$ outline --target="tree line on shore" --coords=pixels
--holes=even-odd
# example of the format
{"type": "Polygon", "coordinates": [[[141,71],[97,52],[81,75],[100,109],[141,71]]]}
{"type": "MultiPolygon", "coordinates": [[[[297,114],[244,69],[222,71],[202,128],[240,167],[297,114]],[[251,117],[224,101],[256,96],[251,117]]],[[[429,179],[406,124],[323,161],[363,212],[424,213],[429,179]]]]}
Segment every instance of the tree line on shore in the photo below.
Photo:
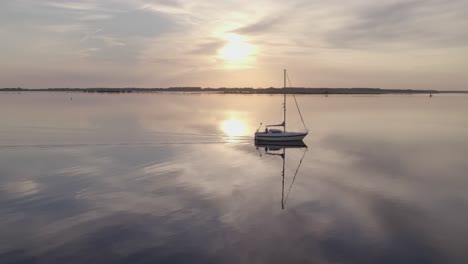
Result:
{"type": "Polygon", "coordinates": [[[459,92],[468,92],[466,91],[449,91],[427,90],[403,89],[392,89],[370,88],[317,88],[295,87],[289,87],[285,90],[282,88],[276,88],[272,87],[266,88],[252,88],[248,87],[242,88],[228,88],[224,87],[216,88],[188,87],[151,88],[43,88],[39,89],[23,88],[18,87],[16,88],[2,88],[0,91],[17,91],[15,92],[29,91],[38,92],[42,91],[55,92],[73,92],[96,93],[122,93],[145,92],[205,92],[218,93],[241,94],[280,94],[285,93],[304,94],[381,94],[404,93],[424,93],[459,92]]]}

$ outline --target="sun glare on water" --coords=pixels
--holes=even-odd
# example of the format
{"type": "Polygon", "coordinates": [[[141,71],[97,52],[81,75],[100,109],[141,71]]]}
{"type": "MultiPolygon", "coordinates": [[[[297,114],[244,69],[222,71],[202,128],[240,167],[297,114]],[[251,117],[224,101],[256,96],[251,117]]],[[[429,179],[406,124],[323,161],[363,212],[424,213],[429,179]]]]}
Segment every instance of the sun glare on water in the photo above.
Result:
{"type": "Polygon", "coordinates": [[[222,125],[222,129],[224,133],[230,137],[242,136],[245,135],[245,127],[243,122],[239,120],[231,119],[223,121],[222,125]]]}

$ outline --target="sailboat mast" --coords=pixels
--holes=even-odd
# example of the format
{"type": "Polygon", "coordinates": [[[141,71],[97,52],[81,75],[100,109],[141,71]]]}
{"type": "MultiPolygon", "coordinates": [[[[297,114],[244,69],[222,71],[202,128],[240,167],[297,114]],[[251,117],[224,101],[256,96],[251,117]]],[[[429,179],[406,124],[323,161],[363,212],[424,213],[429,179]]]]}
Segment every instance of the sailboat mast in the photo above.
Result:
{"type": "Polygon", "coordinates": [[[285,200],[284,202],[284,192],[285,176],[285,164],[286,148],[283,148],[283,154],[281,156],[283,161],[282,176],[282,191],[281,206],[284,211],[285,200]]]}
{"type": "Polygon", "coordinates": [[[286,69],[284,69],[284,84],[283,88],[284,98],[283,107],[284,105],[284,118],[283,120],[284,132],[286,132],[286,69]]]}

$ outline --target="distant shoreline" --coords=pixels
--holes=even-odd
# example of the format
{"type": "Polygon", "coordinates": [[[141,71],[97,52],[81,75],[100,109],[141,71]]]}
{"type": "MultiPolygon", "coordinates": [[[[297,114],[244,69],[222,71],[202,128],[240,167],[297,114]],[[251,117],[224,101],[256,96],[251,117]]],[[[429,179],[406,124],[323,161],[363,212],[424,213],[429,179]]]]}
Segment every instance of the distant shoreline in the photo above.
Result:
{"type": "MultiPolygon", "coordinates": [[[[131,93],[166,92],[189,92],[212,93],[235,94],[283,94],[283,89],[271,87],[269,88],[224,88],[226,87],[216,88],[188,87],[170,87],[168,88],[43,88],[39,89],[21,88],[1,88],[0,92],[72,92],[95,93],[131,93]]],[[[291,87],[286,90],[286,94],[321,94],[325,95],[332,94],[430,94],[453,93],[468,93],[468,91],[452,91],[430,90],[402,89],[361,88],[317,88],[291,87]]]]}

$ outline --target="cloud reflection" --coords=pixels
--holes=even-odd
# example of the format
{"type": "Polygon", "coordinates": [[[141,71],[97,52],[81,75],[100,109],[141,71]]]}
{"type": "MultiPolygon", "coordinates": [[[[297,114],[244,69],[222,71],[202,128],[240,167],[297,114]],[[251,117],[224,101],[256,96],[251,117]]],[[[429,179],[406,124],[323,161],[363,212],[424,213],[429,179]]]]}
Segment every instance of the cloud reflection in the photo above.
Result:
{"type": "MultiPolygon", "coordinates": [[[[289,196],[285,210],[281,210],[282,161],[276,156],[259,156],[252,141],[239,144],[207,144],[193,139],[191,133],[220,135],[223,122],[242,124],[247,131],[253,122],[248,113],[259,113],[273,120],[278,116],[268,107],[258,107],[258,102],[277,106],[278,96],[174,95],[74,96],[74,107],[62,113],[54,112],[54,120],[39,118],[55,110],[50,106],[66,100],[58,94],[55,102],[43,95],[7,97],[2,107],[9,104],[18,112],[14,120],[2,123],[8,131],[19,131],[1,139],[6,144],[14,136],[18,141],[42,130],[38,143],[62,140],[56,136],[70,134],[63,139],[92,142],[78,147],[59,146],[3,148],[0,152],[0,174],[1,194],[0,205],[0,232],[7,243],[0,244],[0,262],[82,263],[86,261],[132,263],[144,262],[239,263],[321,263],[340,262],[363,263],[465,263],[468,258],[465,248],[468,236],[464,226],[468,219],[466,166],[466,117],[455,111],[467,109],[466,99],[440,96],[429,105],[422,97],[306,97],[309,101],[304,110],[314,122],[314,132],[306,139],[309,150],[289,196]],[[183,133],[189,144],[118,144],[124,139],[132,138],[133,142],[151,139],[155,142],[167,142],[168,134],[160,131],[183,133]],[[440,115],[429,114],[427,119],[421,119],[419,112],[442,102],[452,105],[440,115]],[[70,117],[79,114],[90,126],[85,134],[74,131],[70,117]],[[408,133],[398,134],[397,129],[419,131],[425,128],[413,120],[426,120],[433,125],[425,137],[408,133]],[[392,116],[394,122],[381,121],[393,113],[395,105],[406,110],[404,115],[392,116]],[[378,104],[380,113],[362,118],[363,108],[374,109],[373,104],[378,104]],[[42,120],[43,128],[16,126],[42,120]],[[154,111],[155,102],[168,112],[154,111]],[[103,141],[110,143],[96,146],[90,143],[103,141]],[[448,129],[446,115],[453,118],[448,129]],[[88,105],[91,100],[95,100],[93,109],[88,105]],[[33,104],[39,111],[29,111],[33,104]],[[23,98],[31,98],[27,105],[23,98]]],[[[292,175],[303,151],[288,150],[286,175],[292,175]]],[[[294,179],[286,177],[285,187],[294,179]]]]}

